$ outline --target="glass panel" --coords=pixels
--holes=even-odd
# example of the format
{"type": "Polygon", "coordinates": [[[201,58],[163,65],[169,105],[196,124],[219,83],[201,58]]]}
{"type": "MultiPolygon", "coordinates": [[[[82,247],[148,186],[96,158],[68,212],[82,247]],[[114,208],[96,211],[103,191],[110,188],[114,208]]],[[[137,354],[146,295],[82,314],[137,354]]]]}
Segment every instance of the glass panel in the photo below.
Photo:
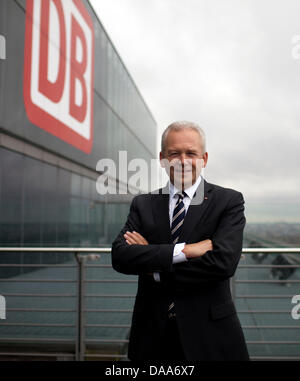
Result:
{"type": "Polygon", "coordinates": [[[54,166],[47,164],[43,163],[43,173],[42,177],[43,191],[42,219],[42,241],[44,246],[55,246],[57,242],[57,231],[58,209],[58,168],[54,166]]]}
{"type": "MultiPolygon", "coordinates": [[[[24,191],[23,208],[24,212],[23,223],[23,242],[25,246],[39,246],[41,243],[41,236],[42,200],[42,196],[43,184],[41,183],[42,171],[42,163],[36,160],[25,156],[24,159],[24,191]]],[[[27,253],[25,257],[30,260],[30,253],[27,253]]]]}
{"type": "MultiPolygon", "coordinates": [[[[58,169],[58,188],[57,192],[58,194],[58,203],[57,226],[57,246],[67,246],[69,242],[69,234],[70,212],[70,197],[69,192],[70,194],[71,180],[71,173],[63,169],[58,169]]],[[[60,256],[61,259],[64,256],[60,256]]]]}
{"type": "Polygon", "coordinates": [[[1,221],[0,237],[2,245],[11,246],[18,246],[22,244],[23,240],[22,222],[23,220],[23,186],[24,164],[24,157],[21,155],[5,149],[1,149],[1,171],[2,175],[1,182],[1,204],[0,223],[1,221]]]}

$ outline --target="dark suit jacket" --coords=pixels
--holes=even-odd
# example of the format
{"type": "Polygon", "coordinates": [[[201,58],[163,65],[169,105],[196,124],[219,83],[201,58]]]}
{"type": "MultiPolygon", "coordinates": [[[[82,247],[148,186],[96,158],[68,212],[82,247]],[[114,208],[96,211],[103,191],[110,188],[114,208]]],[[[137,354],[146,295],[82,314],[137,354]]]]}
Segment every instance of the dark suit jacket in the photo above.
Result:
{"type": "Polygon", "coordinates": [[[175,301],[176,315],[180,336],[187,360],[249,360],[244,337],[231,295],[229,279],[233,276],[241,256],[243,231],[245,225],[244,202],[242,194],[234,190],[207,183],[203,178],[196,192],[197,193],[202,183],[204,190],[203,202],[199,205],[191,204],[185,217],[183,227],[178,242],[194,243],[206,239],[212,239],[213,249],[202,256],[182,263],[172,265],[174,244],[171,237],[169,217],[169,194],[163,194],[164,188],[160,189],[158,194],[141,194],[134,197],[126,224],[112,244],[112,265],[115,270],[122,273],[139,275],[138,287],[132,320],[128,355],[131,360],[151,360],[155,359],[167,321],[167,311],[170,300],[175,301]],[[128,245],[122,235],[128,230],[138,232],[148,241],[150,245],[128,245]],[[161,273],[161,282],[156,282],[149,273],[157,272],[161,273]]]}

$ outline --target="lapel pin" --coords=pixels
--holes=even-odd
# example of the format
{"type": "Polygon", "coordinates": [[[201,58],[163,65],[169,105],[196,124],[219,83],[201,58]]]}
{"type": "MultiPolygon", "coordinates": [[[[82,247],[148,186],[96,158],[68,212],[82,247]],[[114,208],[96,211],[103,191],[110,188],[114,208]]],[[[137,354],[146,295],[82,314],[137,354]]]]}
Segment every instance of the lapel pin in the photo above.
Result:
{"type": "Polygon", "coordinates": [[[209,198],[205,196],[204,199],[207,200],[209,198]]]}

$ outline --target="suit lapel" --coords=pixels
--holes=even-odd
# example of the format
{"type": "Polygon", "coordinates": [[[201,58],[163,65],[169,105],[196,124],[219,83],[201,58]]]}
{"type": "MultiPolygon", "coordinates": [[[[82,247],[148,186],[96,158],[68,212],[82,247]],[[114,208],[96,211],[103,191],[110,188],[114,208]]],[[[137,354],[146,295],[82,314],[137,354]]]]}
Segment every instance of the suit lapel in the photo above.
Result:
{"type": "Polygon", "coordinates": [[[179,242],[187,242],[195,226],[202,218],[205,211],[212,200],[212,186],[204,180],[200,182],[200,184],[196,191],[194,198],[191,203],[189,207],[186,215],[184,221],[181,233],[179,237],[179,242]]]}
{"type": "Polygon", "coordinates": [[[169,193],[168,182],[165,187],[160,189],[156,194],[152,194],[152,208],[154,219],[158,232],[160,236],[160,243],[171,243],[172,241],[170,226],[169,215],[169,193]]]}

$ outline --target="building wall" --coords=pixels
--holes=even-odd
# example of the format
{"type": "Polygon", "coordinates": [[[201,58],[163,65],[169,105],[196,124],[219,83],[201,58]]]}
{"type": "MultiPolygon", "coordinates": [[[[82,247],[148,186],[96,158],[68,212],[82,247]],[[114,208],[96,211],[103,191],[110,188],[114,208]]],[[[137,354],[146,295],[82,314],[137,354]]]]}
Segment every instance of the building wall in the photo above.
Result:
{"type": "Polygon", "coordinates": [[[100,23],[94,14],[87,1],[83,1],[92,18],[95,34],[94,116],[94,140],[91,153],[86,154],[34,125],[28,119],[24,105],[23,90],[25,14],[25,1],[9,0],[4,0],[0,2],[1,34],[7,38],[6,60],[1,62],[0,71],[1,84],[0,89],[0,101],[1,129],[32,142],[73,160],[94,170],[97,162],[101,157],[116,158],[118,150],[128,149],[129,158],[140,157],[148,160],[156,155],[156,123],[129,74],[100,23]]]}
{"type": "Polygon", "coordinates": [[[151,158],[156,158],[156,124],[152,115],[106,33],[87,1],[82,2],[92,18],[95,36],[94,111],[94,137],[91,153],[86,153],[31,123],[26,112],[23,93],[24,83],[24,51],[26,11],[26,2],[19,0],[1,0],[0,5],[0,34],[6,37],[6,60],[0,63],[0,134],[13,137],[15,143],[8,147],[0,143],[0,221],[1,225],[0,244],[8,246],[36,245],[40,246],[109,245],[124,223],[128,212],[130,199],[125,195],[119,195],[113,199],[98,195],[96,191],[96,180],[99,175],[96,171],[96,165],[99,159],[112,158],[118,166],[119,150],[128,151],[128,162],[135,158],[143,158],[149,163],[151,158]],[[45,160],[32,153],[36,149],[51,154],[58,161],[45,160]],[[70,169],[58,164],[62,158],[70,164],[70,169]],[[29,149],[18,149],[23,142],[29,149]],[[72,170],[72,164],[76,165],[77,171],[72,170]]]}

